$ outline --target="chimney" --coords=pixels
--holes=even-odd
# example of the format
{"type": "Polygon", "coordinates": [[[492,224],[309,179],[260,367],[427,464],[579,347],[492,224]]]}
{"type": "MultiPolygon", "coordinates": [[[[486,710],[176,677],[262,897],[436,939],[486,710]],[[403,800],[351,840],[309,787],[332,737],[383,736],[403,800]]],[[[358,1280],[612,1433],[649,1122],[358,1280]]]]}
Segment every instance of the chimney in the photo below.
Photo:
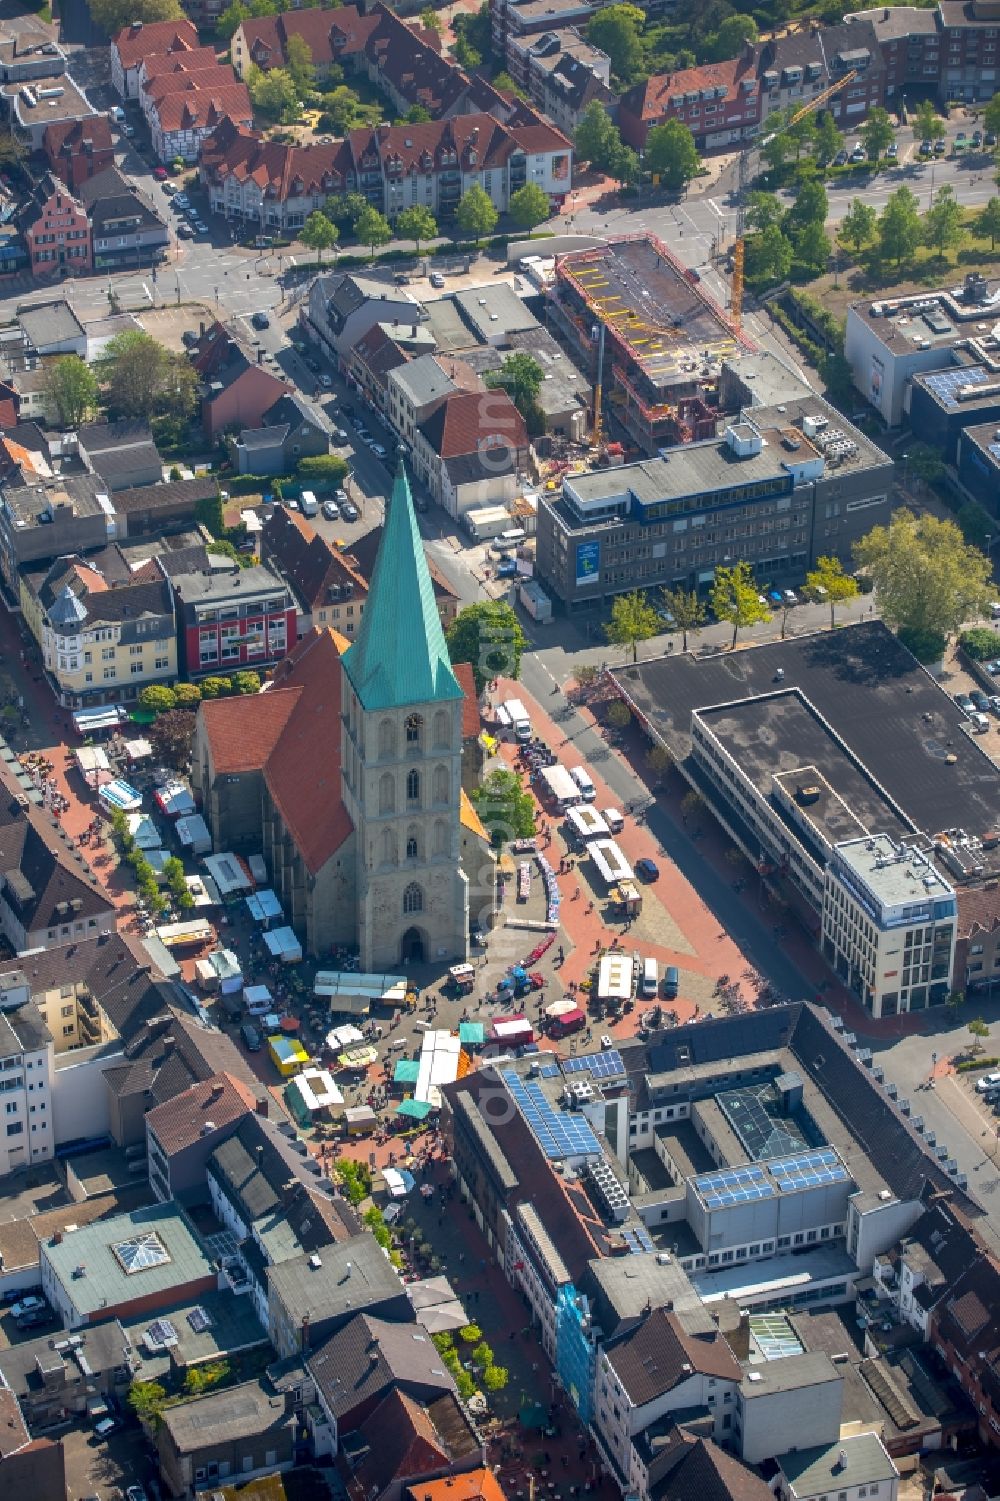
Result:
{"type": "Polygon", "coordinates": [[[257,361],[258,365],[263,364],[264,355],[264,351],[262,347],[259,347],[257,353],[257,361]]]}
{"type": "Polygon", "coordinates": [[[262,1171],[264,1152],[263,1145],[258,1144],[255,1150],[255,1158],[257,1169],[262,1171]]]}
{"type": "Polygon", "coordinates": [[[143,28],[143,24],[142,20],[132,21],[130,29],[132,35],[138,34],[143,28]]]}
{"type": "Polygon", "coordinates": [[[268,1118],[268,1101],[266,1095],[257,1096],[256,1105],[256,1113],[263,1118],[268,1118]]]}
{"type": "Polygon", "coordinates": [[[223,1081],[218,1080],[213,1083],[210,1095],[211,1100],[217,1100],[223,1095],[225,1087],[223,1081]]]}

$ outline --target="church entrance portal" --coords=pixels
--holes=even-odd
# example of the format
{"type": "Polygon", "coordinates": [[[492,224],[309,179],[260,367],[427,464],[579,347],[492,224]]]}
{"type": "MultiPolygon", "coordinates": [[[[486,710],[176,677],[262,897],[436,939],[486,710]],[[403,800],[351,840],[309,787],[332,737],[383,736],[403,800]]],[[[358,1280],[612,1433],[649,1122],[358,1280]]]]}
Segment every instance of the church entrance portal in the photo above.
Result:
{"type": "Polygon", "coordinates": [[[412,926],[404,933],[401,943],[401,963],[424,963],[426,956],[424,937],[418,928],[412,926]]]}

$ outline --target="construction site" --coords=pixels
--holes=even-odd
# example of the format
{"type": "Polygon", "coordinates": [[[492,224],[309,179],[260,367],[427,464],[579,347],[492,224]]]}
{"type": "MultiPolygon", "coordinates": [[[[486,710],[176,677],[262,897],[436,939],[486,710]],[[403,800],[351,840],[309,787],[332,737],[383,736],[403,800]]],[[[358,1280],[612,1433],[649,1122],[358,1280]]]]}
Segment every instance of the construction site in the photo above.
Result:
{"type": "Polygon", "coordinates": [[[574,346],[594,383],[594,438],[599,444],[616,422],[644,454],[653,455],[661,448],[715,436],[721,361],[741,351],[754,352],[754,344],[699,286],[696,274],[687,270],[657,238],[647,234],[619,238],[594,248],[558,256],[549,299],[549,320],[574,346]]]}

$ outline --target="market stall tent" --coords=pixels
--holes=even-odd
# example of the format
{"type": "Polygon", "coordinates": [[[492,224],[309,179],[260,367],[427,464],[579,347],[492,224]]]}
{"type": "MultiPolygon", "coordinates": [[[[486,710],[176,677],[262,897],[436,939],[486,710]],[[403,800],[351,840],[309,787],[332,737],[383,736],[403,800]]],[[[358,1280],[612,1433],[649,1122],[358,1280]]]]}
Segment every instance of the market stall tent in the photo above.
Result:
{"type": "Polygon", "coordinates": [[[301,961],[303,954],[302,948],[291,926],[285,926],[268,932],[263,935],[265,944],[273,957],[278,958],[285,963],[293,963],[301,961]]]}
{"type": "Polygon", "coordinates": [[[196,804],[190,789],[184,782],[174,779],[157,788],[154,794],[154,798],[161,811],[168,817],[190,816],[196,812],[196,804]]]}
{"type": "Polygon", "coordinates": [[[127,814],[126,821],[128,831],[137,847],[142,851],[157,849],[162,847],[162,841],[158,830],[150,817],[138,812],[127,814]]]}
{"type": "Polygon", "coordinates": [[[202,815],[195,813],[188,816],[181,816],[176,821],[174,827],[178,841],[185,850],[196,856],[210,854],[212,847],[212,838],[206,822],[202,815]]]}
{"type": "Polygon", "coordinates": [[[287,1079],[310,1063],[309,1055],[298,1040],[278,1035],[268,1036],[267,1043],[271,1058],[282,1077],[287,1079]]]}
{"type": "Polygon", "coordinates": [[[111,812],[118,810],[126,813],[136,811],[142,807],[142,794],[122,779],[115,779],[100,786],[98,796],[101,803],[111,812]]]}
{"type": "Polygon", "coordinates": [[[251,915],[256,922],[265,922],[282,917],[281,903],[272,889],[264,889],[247,896],[245,900],[251,915]]]}
{"type": "Polygon", "coordinates": [[[101,783],[113,780],[113,775],[107,754],[103,748],[98,746],[81,746],[74,751],[74,759],[85,781],[89,787],[96,789],[101,783]]]}
{"type": "Polygon", "coordinates": [[[236,855],[231,853],[207,855],[203,863],[212,876],[223,899],[248,892],[253,888],[253,880],[236,855]]]}

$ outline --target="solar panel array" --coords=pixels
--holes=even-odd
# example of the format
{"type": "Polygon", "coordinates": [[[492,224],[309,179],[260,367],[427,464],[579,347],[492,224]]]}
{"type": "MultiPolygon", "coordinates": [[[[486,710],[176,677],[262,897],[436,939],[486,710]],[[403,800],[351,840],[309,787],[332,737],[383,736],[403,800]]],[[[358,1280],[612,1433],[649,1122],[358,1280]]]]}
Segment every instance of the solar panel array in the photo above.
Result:
{"type": "Polygon", "coordinates": [[[953,407],[958,405],[956,398],[957,391],[967,386],[986,384],[989,378],[987,371],[982,366],[958,367],[958,368],[927,374],[924,378],[927,385],[942,403],[953,407]]]}
{"type": "Polygon", "coordinates": [[[623,1231],[623,1239],[627,1246],[630,1254],[639,1254],[643,1252],[651,1252],[655,1250],[654,1243],[643,1226],[635,1229],[623,1231]]]}
{"type": "Polygon", "coordinates": [[[774,1188],[761,1167],[751,1164],[702,1175],[695,1179],[695,1185],[707,1208],[711,1210],[731,1207],[774,1196],[774,1188]]]}
{"type": "Polygon", "coordinates": [[[559,1077],[560,1070],[557,1064],[546,1064],[541,1067],[539,1071],[539,1076],[543,1078],[559,1077]]]}
{"type": "Polygon", "coordinates": [[[581,1115],[556,1110],[547,1099],[538,1083],[530,1080],[522,1080],[514,1070],[504,1070],[501,1075],[515,1103],[545,1154],[550,1160],[559,1160],[568,1156],[600,1156],[600,1148],[589,1122],[581,1115]]]}
{"type": "Polygon", "coordinates": [[[570,1057],[563,1062],[564,1073],[589,1071],[595,1079],[623,1077],[626,1071],[620,1052],[613,1048],[596,1054],[570,1057]]]}
{"type": "Polygon", "coordinates": [[[790,1192],[836,1182],[849,1181],[850,1176],[833,1149],[822,1148],[814,1151],[783,1159],[772,1160],[769,1165],[772,1174],[781,1192],[790,1192]]]}

